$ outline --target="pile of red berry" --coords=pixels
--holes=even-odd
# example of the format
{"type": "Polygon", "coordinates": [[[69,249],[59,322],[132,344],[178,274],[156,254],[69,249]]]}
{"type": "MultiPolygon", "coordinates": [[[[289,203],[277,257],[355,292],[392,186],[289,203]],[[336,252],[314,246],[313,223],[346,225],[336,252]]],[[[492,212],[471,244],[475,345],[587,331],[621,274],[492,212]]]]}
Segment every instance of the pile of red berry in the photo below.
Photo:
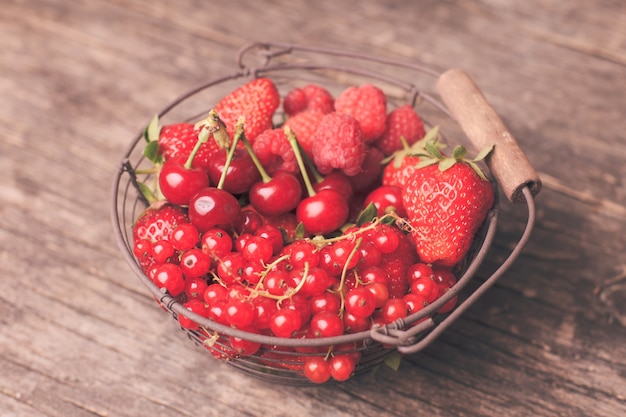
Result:
{"type": "MultiPolygon", "coordinates": [[[[149,279],[195,314],[248,333],[300,339],[324,338],[365,331],[404,319],[438,299],[457,282],[452,270],[465,257],[476,231],[493,202],[491,184],[476,173],[474,161],[464,162],[464,150],[456,148],[450,157],[442,155],[436,127],[427,133],[420,117],[411,105],[388,110],[384,91],[370,84],[348,88],[335,98],[320,85],[291,89],[282,100],[272,80],[259,77],[220,99],[206,119],[196,124],[182,122],[161,127],[155,119],[146,130],[145,155],[154,163],[152,184],[140,183],[140,189],[150,205],[133,223],[134,254],[149,279]],[[282,102],[283,121],[278,125],[274,120],[282,102]],[[476,189],[466,180],[475,174],[476,189]]],[[[301,361],[283,365],[305,375],[313,383],[349,379],[361,357],[356,344],[315,347],[264,346],[248,339],[218,334],[179,314],[180,325],[203,336],[207,348],[218,358],[229,359],[253,355],[268,359],[281,352],[302,353],[301,361]]],[[[455,297],[438,309],[437,313],[449,312],[457,302],[455,297]]]]}

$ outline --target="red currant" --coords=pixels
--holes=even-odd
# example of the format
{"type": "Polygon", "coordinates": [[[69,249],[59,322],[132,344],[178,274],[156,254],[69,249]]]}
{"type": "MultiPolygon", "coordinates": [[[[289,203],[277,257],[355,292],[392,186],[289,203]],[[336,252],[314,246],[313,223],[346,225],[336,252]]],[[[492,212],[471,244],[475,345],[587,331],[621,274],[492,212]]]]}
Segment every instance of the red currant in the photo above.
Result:
{"type": "Polygon", "coordinates": [[[345,355],[340,354],[332,357],[329,362],[330,370],[330,374],[332,378],[338,381],[345,381],[349,379],[354,372],[356,365],[353,359],[350,355],[345,354],[345,355]]]}
{"type": "MultiPolygon", "coordinates": [[[[207,308],[203,301],[199,299],[193,299],[186,301],[183,305],[186,309],[198,315],[203,317],[207,317],[208,313],[207,308]]],[[[199,324],[193,320],[180,314],[177,318],[181,327],[191,330],[196,330],[199,328],[199,324]]]]}
{"type": "Polygon", "coordinates": [[[188,250],[181,255],[180,264],[181,269],[185,277],[199,277],[208,273],[211,266],[211,261],[208,255],[198,248],[195,248],[188,250]]]}
{"type": "Polygon", "coordinates": [[[277,310],[272,316],[270,320],[270,328],[273,334],[279,337],[290,338],[295,332],[299,331],[302,324],[301,316],[299,312],[291,309],[286,308],[277,310]]]}
{"type": "Polygon", "coordinates": [[[170,236],[170,240],[177,251],[183,252],[196,246],[198,242],[199,238],[199,233],[197,229],[190,223],[183,223],[174,228],[170,236]]]}
{"type": "Polygon", "coordinates": [[[179,266],[171,263],[165,263],[158,266],[154,273],[154,281],[156,285],[167,290],[171,296],[176,297],[183,293],[185,288],[185,284],[183,274],[179,266]]]}
{"type": "Polygon", "coordinates": [[[324,358],[323,356],[314,355],[310,356],[307,356],[304,361],[303,368],[303,373],[310,381],[314,383],[321,384],[327,382],[331,377],[331,372],[329,364],[324,358]]]}
{"type": "Polygon", "coordinates": [[[327,312],[321,312],[316,314],[311,318],[310,323],[311,330],[316,337],[327,337],[338,336],[344,333],[344,324],[342,319],[337,314],[325,311],[327,312]]]}
{"type": "Polygon", "coordinates": [[[365,318],[370,316],[374,311],[376,307],[376,299],[373,293],[368,290],[365,286],[359,286],[348,291],[345,298],[345,307],[347,311],[357,317],[365,318]]]}

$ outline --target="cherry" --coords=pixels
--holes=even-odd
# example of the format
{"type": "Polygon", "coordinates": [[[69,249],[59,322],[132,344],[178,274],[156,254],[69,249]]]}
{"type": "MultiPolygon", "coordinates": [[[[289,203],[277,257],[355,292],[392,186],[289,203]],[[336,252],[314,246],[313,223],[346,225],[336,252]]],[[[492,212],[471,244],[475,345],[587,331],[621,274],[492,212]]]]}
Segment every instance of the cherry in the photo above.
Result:
{"type": "Polygon", "coordinates": [[[347,201],[351,201],[354,194],[354,191],[351,183],[347,175],[342,171],[334,171],[323,177],[317,177],[314,166],[309,165],[309,171],[314,173],[316,177],[316,181],[313,185],[314,190],[318,192],[325,189],[332,189],[342,195],[347,201]]]}
{"type": "Polygon", "coordinates": [[[392,186],[380,186],[369,193],[365,198],[364,205],[366,207],[370,204],[374,204],[377,210],[377,214],[380,218],[390,209],[394,210],[400,217],[406,217],[406,212],[402,200],[402,190],[400,187],[392,186]]]}
{"type": "Polygon", "coordinates": [[[240,213],[237,220],[235,224],[235,229],[237,233],[255,233],[263,224],[263,219],[260,214],[251,208],[244,208],[240,213]]]}
{"type": "Polygon", "coordinates": [[[189,203],[188,215],[191,222],[201,233],[215,227],[230,229],[238,218],[241,209],[237,200],[232,194],[219,188],[212,187],[208,187],[201,190],[192,197],[189,203]]]}
{"type": "Polygon", "coordinates": [[[286,126],[285,131],[287,138],[291,145],[296,157],[308,195],[298,203],[296,210],[296,217],[299,223],[301,223],[308,234],[319,235],[330,233],[338,229],[347,221],[349,213],[349,206],[348,202],[340,192],[332,189],[323,189],[318,192],[316,192],[307,173],[307,168],[303,159],[303,153],[292,130],[286,126]]]}
{"type": "Polygon", "coordinates": [[[215,184],[219,183],[222,176],[224,174],[223,189],[233,194],[241,194],[248,191],[252,185],[260,179],[259,172],[249,154],[245,148],[235,147],[229,160],[229,150],[221,149],[212,157],[207,168],[208,176],[211,182],[215,184]],[[226,168],[227,162],[229,166],[226,168]]]}
{"type": "Polygon", "coordinates": [[[263,180],[252,185],[248,194],[251,205],[260,213],[267,216],[276,216],[293,210],[298,204],[302,196],[302,188],[300,182],[294,174],[284,171],[277,171],[273,177],[263,176],[263,180]]]}
{"type": "Polygon", "coordinates": [[[187,165],[188,158],[182,155],[177,155],[165,161],[159,174],[159,188],[165,198],[173,204],[180,205],[188,205],[192,196],[200,190],[209,186],[209,178],[205,170],[200,167],[192,167],[187,165]]]}

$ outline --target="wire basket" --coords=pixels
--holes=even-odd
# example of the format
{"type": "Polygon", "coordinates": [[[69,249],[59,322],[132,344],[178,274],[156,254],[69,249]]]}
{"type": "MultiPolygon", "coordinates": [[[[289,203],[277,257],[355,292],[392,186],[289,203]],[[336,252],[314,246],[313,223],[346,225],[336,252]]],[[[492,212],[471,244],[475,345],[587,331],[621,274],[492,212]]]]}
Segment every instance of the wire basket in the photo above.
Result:
{"type": "MultiPolygon", "coordinates": [[[[132,223],[147,206],[136,186],[138,179],[135,172],[152,164],[143,157],[143,131],[132,141],[116,170],[112,195],[112,220],[117,241],[124,257],[134,272],[164,309],[175,319],[181,314],[202,325],[199,330],[182,329],[191,340],[241,371],[275,383],[306,386],[312,383],[302,374],[302,358],[308,355],[324,355],[322,347],[350,345],[349,351],[361,356],[353,375],[369,373],[392,355],[415,353],[426,347],[447,328],[492,285],[513,263],[530,237],[535,218],[534,197],[541,188],[540,180],[513,138],[473,82],[460,70],[451,70],[441,73],[425,66],[341,51],[278,43],[254,43],[240,50],[237,56],[237,68],[233,73],[212,80],[184,94],[161,110],[158,115],[163,124],[185,121],[195,122],[203,118],[220,98],[244,83],[256,77],[267,77],[273,80],[282,96],[291,89],[313,83],[323,86],[334,95],[349,86],[369,82],[385,91],[390,108],[411,104],[428,126],[439,126],[441,135],[470,143],[475,148],[496,145],[487,162],[489,175],[511,202],[528,204],[528,219],[524,232],[506,260],[483,282],[468,285],[485,259],[495,234],[499,210],[497,200],[475,240],[473,249],[462,266],[455,271],[458,281],[448,292],[420,311],[390,324],[351,334],[313,339],[292,339],[250,333],[217,323],[188,311],[179,300],[160,290],[146,275],[133,255],[132,223]],[[236,356],[229,344],[229,339],[234,337],[261,343],[261,349],[252,356],[236,356]],[[448,314],[437,314],[438,309],[455,297],[459,298],[456,308],[448,314]],[[428,92],[436,84],[440,95],[428,92]]],[[[282,115],[277,112],[275,122],[278,126],[282,121],[282,115]]]]}

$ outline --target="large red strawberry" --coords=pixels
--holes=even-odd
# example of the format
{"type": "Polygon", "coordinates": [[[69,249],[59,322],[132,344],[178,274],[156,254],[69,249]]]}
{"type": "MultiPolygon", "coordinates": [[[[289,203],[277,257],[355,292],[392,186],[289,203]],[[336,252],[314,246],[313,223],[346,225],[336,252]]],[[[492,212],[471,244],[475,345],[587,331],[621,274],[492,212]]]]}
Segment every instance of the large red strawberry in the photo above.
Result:
{"type": "Polygon", "coordinates": [[[222,120],[226,125],[228,133],[233,136],[236,123],[240,117],[244,117],[245,121],[245,131],[247,139],[252,142],[259,134],[268,129],[272,128],[272,119],[274,114],[280,103],[280,96],[276,86],[270,78],[257,78],[234,90],[225,96],[216,104],[215,109],[222,120]]]}
{"type": "Polygon", "coordinates": [[[475,235],[494,203],[494,189],[475,162],[485,157],[490,149],[485,150],[474,160],[465,160],[466,150],[461,146],[456,146],[451,157],[445,158],[436,147],[427,145],[432,158],[423,162],[408,180],[403,189],[402,196],[418,254],[422,262],[451,267],[459,263],[469,251],[475,235]]]}

